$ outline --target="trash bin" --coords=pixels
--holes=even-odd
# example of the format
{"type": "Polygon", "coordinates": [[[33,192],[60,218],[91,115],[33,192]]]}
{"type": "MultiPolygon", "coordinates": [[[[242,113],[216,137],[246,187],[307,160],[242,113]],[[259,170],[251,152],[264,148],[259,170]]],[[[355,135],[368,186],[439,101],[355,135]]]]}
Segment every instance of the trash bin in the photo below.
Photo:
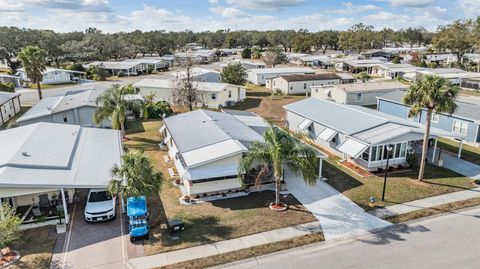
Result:
{"type": "Polygon", "coordinates": [[[171,219],[167,221],[168,229],[169,233],[171,234],[175,234],[185,230],[184,224],[182,220],[175,218],[177,219],[171,219]]]}

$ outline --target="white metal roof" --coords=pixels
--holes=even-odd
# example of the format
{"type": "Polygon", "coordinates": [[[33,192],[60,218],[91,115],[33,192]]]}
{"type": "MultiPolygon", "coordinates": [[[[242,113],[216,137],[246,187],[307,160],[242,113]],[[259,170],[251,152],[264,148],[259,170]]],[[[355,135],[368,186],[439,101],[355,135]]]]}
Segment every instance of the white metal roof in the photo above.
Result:
{"type": "MultiPolygon", "coordinates": [[[[143,79],[131,85],[136,88],[152,88],[173,89],[175,86],[175,80],[171,79],[143,79]]],[[[197,90],[207,92],[219,92],[224,90],[229,84],[225,83],[211,82],[198,82],[194,81],[193,86],[197,88],[197,90]]],[[[242,86],[237,86],[240,87],[242,86]]]]}
{"type": "Polygon", "coordinates": [[[287,67],[283,68],[269,68],[251,69],[246,72],[248,72],[256,74],[284,74],[299,73],[297,74],[306,73],[315,73],[314,69],[309,68],[295,67],[287,67]]]}
{"type": "Polygon", "coordinates": [[[0,187],[23,187],[54,188],[67,187],[88,188],[93,187],[102,188],[106,186],[111,177],[110,172],[114,165],[120,165],[121,161],[122,147],[120,133],[115,130],[82,127],[75,125],[48,123],[37,123],[29,125],[6,130],[0,132],[0,147],[3,151],[0,155],[0,187]]]}
{"type": "Polygon", "coordinates": [[[56,113],[65,111],[70,110],[76,108],[87,106],[96,107],[96,98],[103,93],[106,89],[83,89],[81,90],[75,90],[66,92],[64,95],[60,96],[48,97],[44,98],[38,103],[30,109],[17,120],[17,122],[21,122],[32,119],[49,115],[56,113]]]}
{"type": "Polygon", "coordinates": [[[351,138],[347,138],[344,142],[337,147],[338,150],[354,158],[358,158],[359,155],[369,147],[369,145],[351,138]]]}
{"type": "Polygon", "coordinates": [[[0,92],[0,105],[1,105],[11,100],[12,99],[13,99],[18,96],[20,96],[20,94],[16,93],[10,93],[4,92],[0,92]]]}
{"type": "Polygon", "coordinates": [[[223,158],[237,154],[248,151],[246,147],[236,140],[232,139],[229,139],[224,141],[186,152],[182,153],[183,158],[188,167],[193,167],[214,161],[223,158]]]}

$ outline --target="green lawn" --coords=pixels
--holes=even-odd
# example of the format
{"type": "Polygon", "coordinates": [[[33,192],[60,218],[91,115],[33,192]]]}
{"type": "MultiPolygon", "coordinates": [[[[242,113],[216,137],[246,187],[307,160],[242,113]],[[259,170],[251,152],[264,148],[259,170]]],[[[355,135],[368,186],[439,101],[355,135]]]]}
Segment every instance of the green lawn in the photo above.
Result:
{"type": "Polygon", "coordinates": [[[159,149],[158,144],[162,140],[158,131],[161,125],[161,121],[152,121],[142,122],[128,122],[131,129],[127,129],[127,140],[124,145],[129,149],[142,149],[148,154],[157,170],[162,172],[165,179],[160,196],[149,199],[148,203],[151,214],[150,221],[152,233],[151,239],[145,243],[145,253],[149,255],[234,238],[269,230],[281,228],[309,222],[316,221],[315,217],[302,206],[296,199],[291,196],[283,197],[284,201],[290,205],[290,209],[281,213],[271,211],[268,207],[268,203],[274,200],[273,193],[266,191],[259,193],[254,193],[244,197],[228,199],[188,206],[180,204],[178,200],[181,195],[180,190],[172,185],[173,180],[169,178],[166,164],[162,157],[167,153],[159,149]],[[164,228],[167,219],[177,217],[184,220],[186,227],[179,240],[172,239],[164,228]]]}
{"type": "MultiPolygon", "coordinates": [[[[463,144],[462,147],[462,154],[461,152],[462,159],[464,159],[470,162],[480,165],[480,147],[476,147],[468,145],[463,144]]],[[[438,146],[441,148],[451,152],[455,154],[457,154],[459,149],[459,142],[457,141],[453,141],[449,139],[442,138],[438,138],[438,146]]]]}
{"type": "Polygon", "coordinates": [[[383,177],[374,175],[363,177],[358,176],[337,163],[338,158],[332,157],[324,163],[324,174],[328,179],[327,183],[334,187],[363,208],[368,210],[369,197],[374,196],[380,206],[386,206],[415,200],[447,193],[469,189],[477,187],[472,180],[442,167],[427,166],[424,181],[420,182],[416,179],[418,174],[417,171],[412,171],[389,174],[387,181],[387,185],[385,198],[386,202],[381,202],[381,197],[383,185],[383,177]]]}
{"type": "Polygon", "coordinates": [[[16,263],[6,268],[9,269],[45,269],[50,268],[50,263],[55,243],[55,237],[56,235],[55,226],[47,226],[33,229],[25,230],[20,240],[12,246],[12,249],[20,251],[22,258],[16,263]]]}

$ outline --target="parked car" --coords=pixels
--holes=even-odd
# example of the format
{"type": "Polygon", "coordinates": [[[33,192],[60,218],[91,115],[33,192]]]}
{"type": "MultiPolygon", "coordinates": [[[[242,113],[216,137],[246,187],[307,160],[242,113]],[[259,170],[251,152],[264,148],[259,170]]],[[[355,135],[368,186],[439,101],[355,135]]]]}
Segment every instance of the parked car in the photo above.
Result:
{"type": "Polygon", "coordinates": [[[115,212],[116,206],[116,197],[110,195],[106,189],[91,189],[88,195],[86,205],[84,213],[86,222],[93,222],[104,221],[109,220],[115,218],[116,214],[115,212]]]}
{"type": "Polygon", "coordinates": [[[147,207],[146,200],[145,196],[140,196],[136,197],[129,197],[127,200],[127,214],[129,222],[129,229],[130,241],[133,242],[139,239],[143,239],[148,240],[149,238],[148,212],[147,207]]]}

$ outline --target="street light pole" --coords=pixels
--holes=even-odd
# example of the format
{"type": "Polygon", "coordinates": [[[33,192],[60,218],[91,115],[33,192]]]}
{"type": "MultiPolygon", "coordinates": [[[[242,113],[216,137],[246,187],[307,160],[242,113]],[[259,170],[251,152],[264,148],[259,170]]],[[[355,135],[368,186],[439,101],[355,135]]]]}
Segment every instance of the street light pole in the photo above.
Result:
{"type": "Polygon", "coordinates": [[[393,146],[391,145],[385,145],[384,150],[388,151],[387,152],[387,160],[385,170],[384,180],[382,196],[382,201],[384,201],[384,199],[386,187],[387,178],[389,165],[389,157],[391,150],[392,152],[393,146]]]}

